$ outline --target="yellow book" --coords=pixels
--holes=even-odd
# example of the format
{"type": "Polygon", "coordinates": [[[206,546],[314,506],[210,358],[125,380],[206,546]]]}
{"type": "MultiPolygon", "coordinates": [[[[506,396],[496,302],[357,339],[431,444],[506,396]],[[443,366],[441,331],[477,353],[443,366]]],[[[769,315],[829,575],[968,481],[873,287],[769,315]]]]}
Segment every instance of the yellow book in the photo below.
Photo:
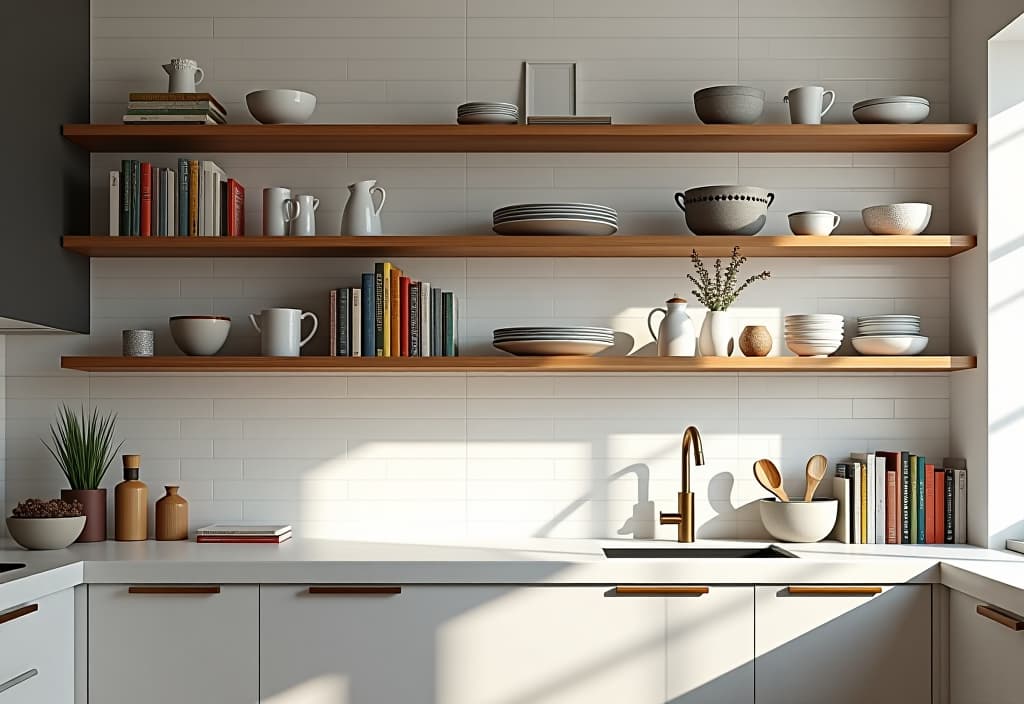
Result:
{"type": "Polygon", "coordinates": [[[396,357],[400,356],[401,342],[401,302],[400,279],[403,273],[399,268],[392,266],[390,274],[391,301],[390,322],[390,342],[391,356],[396,357]]]}
{"type": "Polygon", "coordinates": [[[382,289],[383,307],[382,311],[383,333],[382,337],[383,343],[383,357],[391,357],[391,311],[392,307],[391,292],[391,287],[390,283],[393,266],[390,262],[384,262],[383,267],[383,282],[382,289]]]}
{"type": "Polygon", "coordinates": [[[860,542],[864,544],[868,543],[868,488],[869,474],[866,464],[859,464],[861,478],[859,503],[861,515],[861,522],[860,526],[861,532],[861,538],[860,542]]]}

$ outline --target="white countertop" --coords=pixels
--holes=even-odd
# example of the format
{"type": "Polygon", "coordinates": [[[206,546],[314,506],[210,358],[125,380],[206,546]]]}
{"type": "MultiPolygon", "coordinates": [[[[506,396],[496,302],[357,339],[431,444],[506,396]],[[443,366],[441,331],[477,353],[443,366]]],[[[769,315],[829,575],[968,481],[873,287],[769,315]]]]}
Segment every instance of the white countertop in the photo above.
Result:
{"type": "Polygon", "coordinates": [[[0,574],[0,609],[61,589],[84,583],[219,583],[592,584],[596,585],[689,583],[712,584],[871,583],[875,584],[940,583],[1009,608],[1024,613],[1024,556],[1015,553],[960,546],[847,545],[835,543],[778,545],[798,558],[697,558],[605,558],[602,548],[710,548],[766,546],[760,542],[701,541],[687,546],[668,541],[540,539],[510,543],[424,545],[295,539],[280,545],[197,544],[193,541],[77,544],[64,551],[25,552],[10,542],[0,542],[0,562],[26,563],[26,568],[0,574]]]}

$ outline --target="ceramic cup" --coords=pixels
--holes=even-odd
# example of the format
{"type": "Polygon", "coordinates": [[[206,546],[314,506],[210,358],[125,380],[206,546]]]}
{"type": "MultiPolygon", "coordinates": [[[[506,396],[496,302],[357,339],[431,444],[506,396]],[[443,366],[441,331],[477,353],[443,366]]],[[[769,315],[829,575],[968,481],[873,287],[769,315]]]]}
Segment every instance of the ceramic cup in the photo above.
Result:
{"type": "Polygon", "coordinates": [[[822,118],[832,107],[836,98],[836,92],[819,86],[808,86],[790,90],[784,100],[789,106],[792,124],[821,124],[822,118]],[[825,95],[829,96],[828,104],[823,107],[825,95]]]}
{"type": "Polygon", "coordinates": [[[284,203],[286,216],[290,223],[290,231],[292,236],[314,236],[316,232],[315,214],[320,202],[314,195],[298,195],[284,203]]]}
{"type": "Polygon", "coordinates": [[[286,205],[292,198],[290,189],[279,187],[269,187],[263,189],[263,236],[284,236],[289,234],[289,217],[286,205]]]}
{"type": "Polygon", "coordinates": [[[252,324],[261,336],[261,355],[268,356],[299,357],[301,348],[317,333],[318,320],[315,314],[297,309],[281,308],[270,308],[249,316],[252,324]],[[301,338],[301,321],[307,317],[313,320],[313,328],[306,338],[301,338]]]}
{"type": "Polygon", "coordinates": [[[202,83],[204,76],[204,72],[194,59],[184,58],[172,58],[169,63],[163,66],[169,77],[169,93],[194,93],[198,85],[202,83]]]}
{"type": "Polygon", "coordinates": [[[789,214],[789,222],[791,230],[795,235],[816,236],[828,236],[837,228],[841,220],[839,215],[830,211],[802,211],[789,214]]]}
{"type": "Polygon", "coordinates": [[[142,329],[130,329],[122,331],[122,355],[128,357],[150,357],[154,355],[154,331],[142,329]]]}

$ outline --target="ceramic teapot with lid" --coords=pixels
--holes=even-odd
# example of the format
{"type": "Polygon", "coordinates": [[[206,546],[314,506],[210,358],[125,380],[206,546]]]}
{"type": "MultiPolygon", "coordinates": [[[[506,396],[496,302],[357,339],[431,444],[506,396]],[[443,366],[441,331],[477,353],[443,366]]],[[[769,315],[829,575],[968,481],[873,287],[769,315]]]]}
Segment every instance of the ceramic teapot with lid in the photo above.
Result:
{"type": "Polygon", "coordinates": [[[666,308],[654,308],[648,315],[648,328],[657,344],[658,356],[667,357],[692,357],[696,355],[696,344],[697,338],[694,324],[686,312],[687,301],[677,296],[666,301],[666,308]],[[653,329],[652,317],[660,311],[663,315],[657,334],[653,329]]]}

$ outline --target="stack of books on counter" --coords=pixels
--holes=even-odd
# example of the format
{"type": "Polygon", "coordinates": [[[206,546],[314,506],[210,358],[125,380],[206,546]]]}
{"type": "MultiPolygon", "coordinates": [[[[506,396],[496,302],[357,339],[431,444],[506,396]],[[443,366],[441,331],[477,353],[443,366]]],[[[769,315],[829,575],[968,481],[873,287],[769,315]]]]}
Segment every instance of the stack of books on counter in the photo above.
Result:
{"type": "Polygon", "coordinates": [[[458,356],[459,345],[458,322],[458,300],[452,291],[445,291],[432,284],[415,280],[389,262],[377,262],[372,273],[362,273],[360,287],[335,289],[330,292],[330,356],[407,357],[458,356]]]}
{"type": "Polygon", "coordinates": [[[137,160],[122,160],[120,170],[109,172],[109,232],[111,236],[170,237],[175,236],[245,236],[244,207],[245,189],[239,182],[229,176],[213,161],[178,158],[177,169],[163,168],[137,160]]]}
{"type": "Polygon", "coordinates": [[[210,93],[130,93],[129,100],[123,119],[124,124],[225,124],[227,120],[227,112],[223,105],[210,93]]]}
{"type": "Polygon", "coordinates": [[[839,503],[839,515],[834,536],[839,542],[856,544],[966,544],[967,475],[965,459],[945,458],[941,465],[928,462],[927,458],[904,451],[878,451],[873,453],[852,453],[849,461],[837,463],[833,485],[833,494],[839,503]]]}
{"type": "Polygon", "coordinates": [[[198,529],[195,541],[199,543],[237,543],[241,544],[250,543],[261,544],[259,543],[275,544],[284,542],[292,538],[292,529],[291,525],[259,524],[215,524],[198,529]]]}

